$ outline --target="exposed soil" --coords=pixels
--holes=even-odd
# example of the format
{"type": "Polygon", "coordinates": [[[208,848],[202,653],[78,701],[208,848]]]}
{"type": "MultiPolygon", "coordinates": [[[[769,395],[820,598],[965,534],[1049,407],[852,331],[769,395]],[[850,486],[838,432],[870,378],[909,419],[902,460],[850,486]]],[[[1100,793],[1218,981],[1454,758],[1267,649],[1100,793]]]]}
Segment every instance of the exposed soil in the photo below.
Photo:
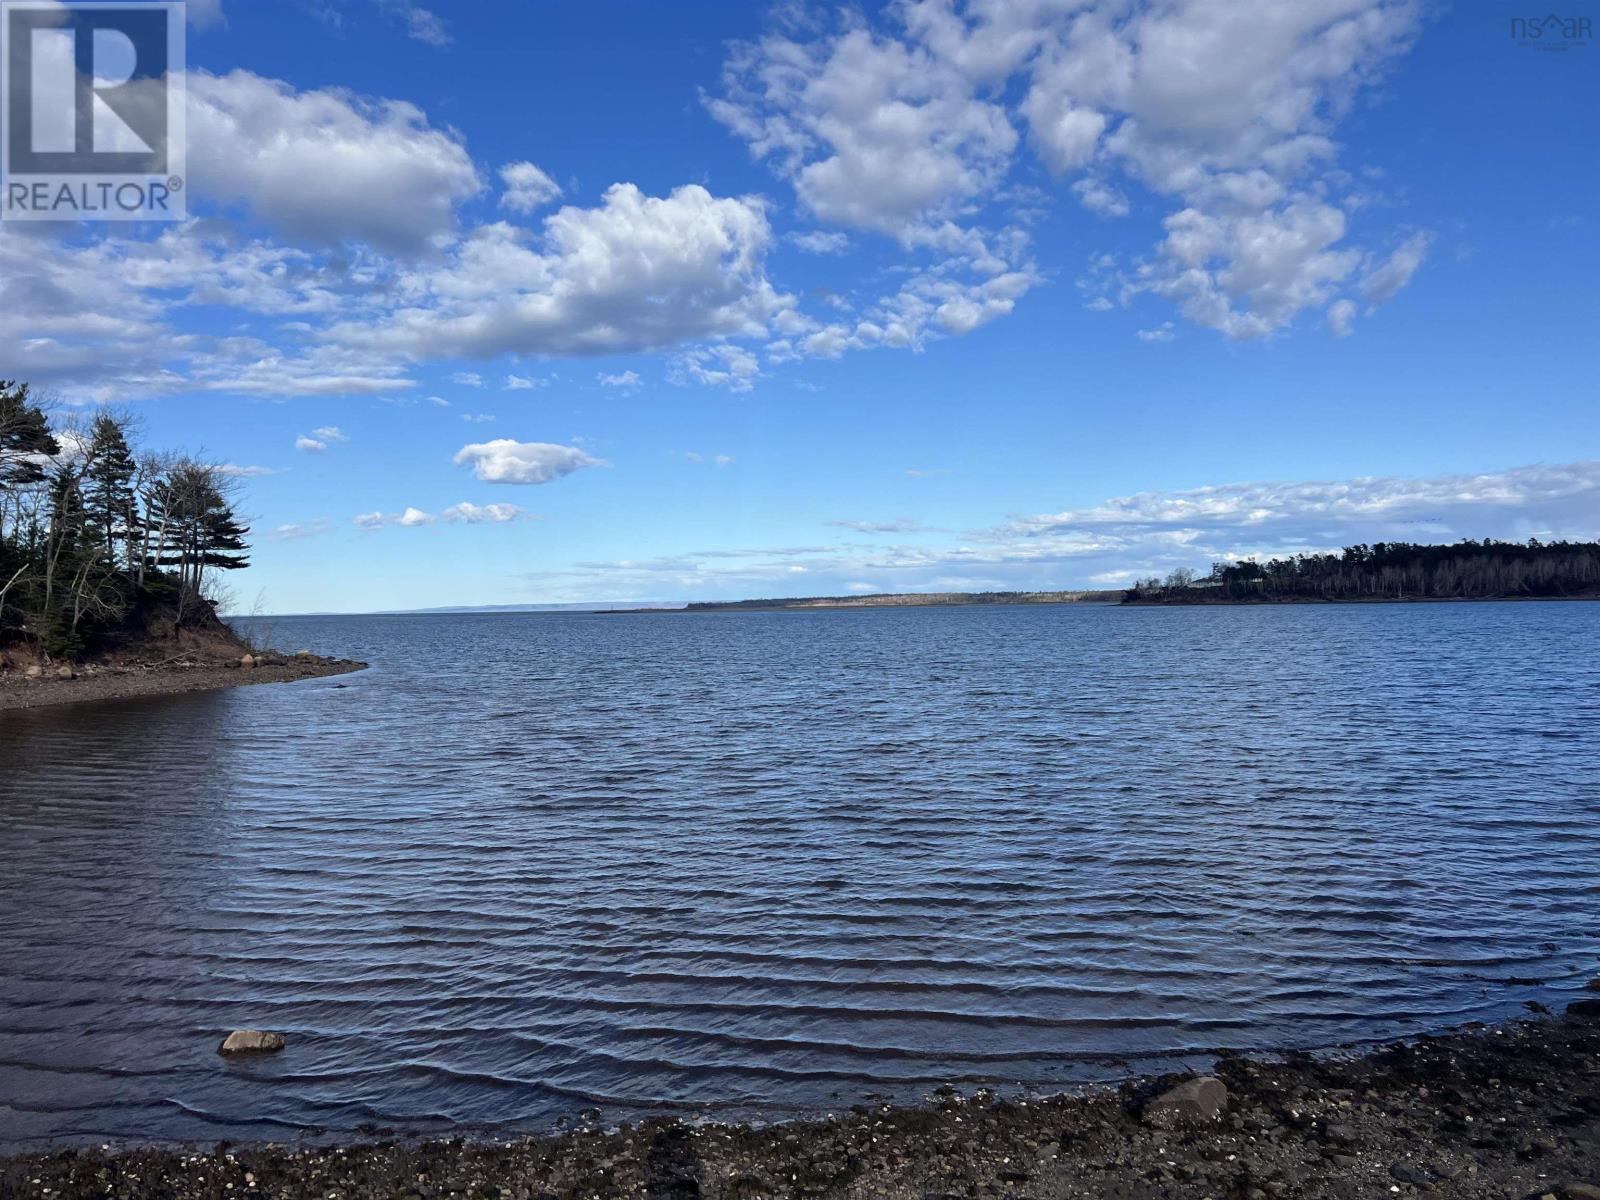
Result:
{"type": "Polygon", "coordinates": [[[245,648],[228,635],[185,632],[179,641],[159,640],[85,664],[46,663],[15,648],[0,657],[0,711],[112,699],[186,693],[252,684],[276,683],[348,673],[365,668],[366,663],[301,653],[288,656],[271,652],[251,656],[251,665],[244,665],[245,648]]]}
{"type": "Polygon", "coordinates": [[[761,1128],[667,1120],[512,1141],[382,1142],[342,1147],[228,1146],[185,1152],[168,1148],[78,1151],[0,1160],[0,1197],[315,1197],[319,1199],[501,1197],[522,1200],[634,1197],[650,1200],[753,1200],[758,1197],[920,1200],[1101,1198],[1105,1200],[1339,1198],[1427,1195],[1454,1198],[1600,1200],[1600,1005],[1600,999],[1575,1003],[1564,1017],[1469,1030],[1397,1045],[1357,1057],[1294,1056],[1272,1064],[1225,1056],[1214,1069],[1229,1093],[1218,1120],[1165,1127],[1145,1107],[1183,1077],[1131,1081],[1117,1090],[1023,1102],[946,1091],[917,1108],[859,1108],[820,1120],[761,1128]]]}

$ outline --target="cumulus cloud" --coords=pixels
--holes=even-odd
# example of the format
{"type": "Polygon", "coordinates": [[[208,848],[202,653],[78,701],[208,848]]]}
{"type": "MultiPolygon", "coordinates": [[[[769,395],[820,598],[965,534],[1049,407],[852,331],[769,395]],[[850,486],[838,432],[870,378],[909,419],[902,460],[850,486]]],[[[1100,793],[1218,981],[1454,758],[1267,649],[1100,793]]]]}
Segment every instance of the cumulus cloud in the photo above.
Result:
{"type": "Polygon", "coordinates": [[[562,196],[562,189],[548,174],[531,162],[521,161],[501,167],[500,175],[504,188],[500,201],[500,206],[522,214],[530,214],[562,196]]]}
{"type": "Polygon", "coordinates": [[[327,336],[340,344],[409,355],[486,358],[504,354],[594,355],[663,348],[706,337],[761,336],[771,318],[794,305],[792,298],[779,294],[766,277],[763,258],[772,238],[763,203],[757,199],[717,197],[698,185],[681,186],[666,197],[650,197],[630,183],[608,188],[600,208],[563,207],[545,219],[541,236],[502,222],[479,227],[455,246],[443,268],[412,272],[401,281],[403,305],[384,320],[338,325],[327,336]]]}
{"type": "Polygon", "coordinates": [[[470,467],[476,477],[483,482],[501,484],[545,484],[584,468],[607,466],[606,461],[598,459],[575,447],[544,443],[526,443],[508,439],[465,445],[454,457],[455,464],[470,467]]]}
{"type": "Polygon", "coordinates": [[[349,439],[339,426],[330,426],[317,427],[312,432],[312,436],[326,442],[344,442],[349,439]]]}
{"type": "Polygon", "coordinates": [[[188,131],[195,188],[226,207],[239,206],[294,240],[325,245],[356,239],[393,252],[416,253],[454,230],[457,205],[481,192],[484,182],[457,136],[430,126],[421,110],[406,102],[369,99],[341,89],[298,91],[286,83],[239,70],[220,76],[196,69],[188,74],[188,131]]]}
{"type": "MultiPolygon", "coordinates": [[[[1185,318],[1234,338],[1264,337],[1287,327],[1301,312],[1335,303],[1367,255],[1350,241],[1349,217],[1360,205],[1335,165],[1335,130],[1359,91],[1409,48],[1421,23],[1415,0],[1041,0],[903,0],[880,22],[848,15],[832,30],[804,22],[731,51],[719,94],[706,100],[710,111],[793,186],[801,204],[822,222],[890,234],[910,248],[951,227],[972,235],[983,218],[1022,219],[1006,188],[1023,130],[1037,158],[1097,216],[1124,216],[1132,210],[1126,187],[1140,187],[1174,205],[1155,253],[1109,279],[1119,302],[1150,294],[1174,302],[1185,318]]],[[[1421,234],[1360,280],[1368,306],[1379,304],[1412,277],[1427,248],[1421,234]]],[[[835,350],[873,343],[831,331],[820,343],[835,350]]]]}
{"type": "Polygon", "coordinates": [[[505,381],[505,389],[509,391],[534,390],[548,386],[550,381],[544,378],[521,376],[513,374],[507,374],[505,381]]]}
{"type": "Polygon", "coordinates": [[[626,391],[636,391],[642,386],[643,380],[637,373],[630,369],[619,373],[597,373],[597,381],[603,387],[618,389],[626,391]]]}
{"type": "Polygon", "coordinates": [[[415,528],[440,524],[503,524],[532,518],[532,514],[514,504],[498,503],[479,505],[464,501],[442,510],[436,514],[409,505],[399,513],[389,514],[378,511],[361,514],[354,518],[354,523],[361,528],[372,530],[388,526],[415,528]]]}
{"type": "Polygon", "coordinates": [[[807,253],[821,255],[838,255],[843,253],[849,248],[850,242],[848,235],[837,231],[809,231],[790,235],[789,240],[795,245],[807,253]]]}
{"type": "Polygon", "coordinates": [[[304,452],[321,454],[327,451],[329,445],[324,441],[304,435],[300,435],[295,439],[294,446],[296,450],[304,452]]]}
{"type": "Polygon", "coordinates": [[[726,343],[684,351],[675,358],[670,377],[677,384],[694,383],[707,386],[721,386],[737,392],[749,392],[761,375],[759,361],[753,353],[741,347],[726,343]]]}
{"type": "Polygon", "coordinates": [[[452,381],[461,386],[476,388],[482,388],[485,382],[481,373],[461,371],[453,373],[451,377],[452,381]]]}

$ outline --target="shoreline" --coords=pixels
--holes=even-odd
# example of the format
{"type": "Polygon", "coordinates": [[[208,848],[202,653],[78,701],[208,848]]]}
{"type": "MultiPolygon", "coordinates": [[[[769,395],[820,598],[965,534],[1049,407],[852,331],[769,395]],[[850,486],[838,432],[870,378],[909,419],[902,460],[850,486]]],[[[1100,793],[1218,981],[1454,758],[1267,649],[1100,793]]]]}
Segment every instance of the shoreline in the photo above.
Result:
{"type": "Polygon", "coordinates": [[[660,1120],[505,1140],[355,1141],[337,1145],[145,1146],[119,1150],[66,1148],[0,1157],[0,1197],[118,1197],[303,1196],[421,1200],[451,1196],[754,1200],[759,1197],[810,1197],[819,1200],[953,1200],[964,1197],[1268,1200],[1340,1200],[1379,1195],[1435,1195],[1468,1200],[1596,1200],[1600,1193],[1600,998],[1569,1004],[1566,1013],[1410,1039],[1364,1053],[1322,1058],[1294,1052],[1272,1062],[1224,1054],[1210,1076],[1150,1076],[1091,1091],[1017,1101],[940,1089],[924,1105],[867,1107],[770,1126],[660,1120]]]}
{"type": "Polygon", "coordinates": [[[308,654],[284,655],[268,653],[253,657],[256,665],[244,667],[239,659],[150,665],[136,664],[75,666],[69,678],[50,673],[31,679],[16,671],[0,671],[0,712],[61,706],[99,701],[177,695],[235,687],[289,682],[348,674],[367,668],[367,663],[308,654]]]}

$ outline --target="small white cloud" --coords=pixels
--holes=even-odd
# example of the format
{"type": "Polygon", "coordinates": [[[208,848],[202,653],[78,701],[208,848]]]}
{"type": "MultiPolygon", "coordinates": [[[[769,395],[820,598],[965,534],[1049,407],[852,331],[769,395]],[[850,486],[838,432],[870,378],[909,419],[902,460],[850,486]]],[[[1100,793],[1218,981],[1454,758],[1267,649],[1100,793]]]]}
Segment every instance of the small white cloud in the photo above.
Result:
{"type": "Polygon", "coordinates": [[[1095,177],[1087,177],[1074,184],[1072,189],[1085,208],[1102,216],[1111,217],[1120,217],[1128,215],[1130,208],[1127,198],[1120,190],[1095,177]]]}
{"type": "Polygon", "coordinates": [[[548,386],[550,381],[544,378],[520,376],[513,374],[507,374],[505,381],[505,389],[511,391],[534,390],[548,386]]]}
{"type": "Polygon", "coordinates": [[[480,373],[472,372],[456,372],[451,377],[452,381],[461,386],[480,388],[484,386],[484,378],[480,373]]]}
{"type": "Polygon", "coordinates": [[[516,504],[494,503],[479,506],[465,501],[444,510],[440,515],[442,520],[453,523],[477,524],[488,523],[505,523],[517,520],[529,515],[516,504]]]}
{"type": "Polygon", "coordinates": [[[483,482],[503,484],[544,484],[584,468],[610,465],[574,447],[543,443],[524,443],[509,439],[498,439],[493,441],[465,446],[454,457],[455,464],[470,466],[475,476],[483,482]]]}
{"type": "Polygon", "coordinates": [[[294,443],[295,449],[302,452],[322,454],[328,449],[327,442],[302,435],[297,437],[294,443]]]}
{"type": "Polygon", "coordinates": [[[803,233],[792,234],[789,240],[805,252],[820,255],[836,255],[844,253],[849,247],[849,237],[841,232],[812,231],[803,233]]]}
{"type": "Polygon", "coordinates": [[[715,465],[720,468],[726,467],[730,465],[735,461],[731,455],[720,454],[715,457],[715,465]]]}
{"type": "Polygon", "coordinates": [[[561,196],[562,190],[548,174],[531,162],[523,161],[509,164],[501,168],[500,173],[504,188],[500,203],[501,207],[523,214],[531,213],[561,196]]]}
{"type": "Polygon", "coordinates": [[[384,513],[375,511],[358,515],[353,520],[356,525],[364,529],[375,529],[381,527],[385,522],[384,513]]]}
{"type": "Polygon", "coordinates": [[[1347,337],[1353,330],[1353,324],[1358,308],[1354,301],[1347,299],[1341,299],[1329,306],[1326,316],[1329,329],[1337,337],[1347,337]]]}
{"type": "Polygon", "coordinates": [[[1365,275],[1360,284],[1361,293],[1370,307],[1376,308],[1394,297],[1410,280],[1425,259],[1433,241],[1433,233],[1423,232],[1414,235],[1392,253],[1385,261],[1365,275]]]}
{"type": "Polygon", "coordinates": [[[1136,336],[1142,341],[1155,343],[1172,341],[1175,335],[1174,326],[1171,321],[1166,321],[1156,328],[1138,330],[1136,336]]]}
{"type": "Polygon", "coordinates": [[[497,420],[496,416],[492,414],[480,413],[464,413],[461,420],[471,423],[492,423],[497,420]]]}
{"type": "Polygon", "coordinates": [[[343,442],[348,440],[347,436],[339,426],[323,426],[313,430],[311,436],[328,443],[343,442]]]}
{"type": "Polygon", "coordinates": [[[433,523],[436,518],[429,514],[414,507],[407,507],[401,515],[394,519],[394,523],[402,527],[416,527],[433,523]]]}
{"type": "Polygon", "coordinates": [[[222,475],[234,478],[251,478],[269,476],[279,473],[279,469],[255,465],[243,465],[230,463],[216,465],[215,470],[222,475]]]}
{"type": "Polygon", "coordinates": [[[615,374],[599,373],[596,378],[601,386],[632,391],[639,389],[642,385],[643,381],[639,375],[631,369],[615,374]]]}
{"type": "Polygon", "coordinates": [[[433,404],[440,407],[450,407],[450,401],[442,397],[436,395],[428,396],[429,401],[433,404]]]}
{"type": "Polygon", "coordinates": [[[269,535],[273,541],[284,541],[301,540],[318,536],[328,531],[329,525],[328,520],[319,518],[310,522],[282,524],[273,529],[269,535]]]}

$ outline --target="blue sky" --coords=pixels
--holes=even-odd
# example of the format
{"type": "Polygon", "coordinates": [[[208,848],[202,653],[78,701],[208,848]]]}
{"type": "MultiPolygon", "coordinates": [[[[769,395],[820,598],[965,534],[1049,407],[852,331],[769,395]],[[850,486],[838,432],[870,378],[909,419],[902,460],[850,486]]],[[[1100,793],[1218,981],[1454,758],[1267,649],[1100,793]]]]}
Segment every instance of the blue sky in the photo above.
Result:
{"type": "Polygon", "coordinates": [[[1551,53],[1510,37],[1516,4],[1431,5],[1379,0],[929,0],[854,8],[717,4],[216,0],[190,6],[190,222],[177,227],[0,227],[0,374],[35,380],[69,412],[111,401],[137,412],[150,443],[200,450],[235,469],[256,535],[255,565],[232,582],[240,606],[292,611],[923,590],[1105,586],[1226,556],[1324,549],[1382,538],[1600,536],[1596,340],[1597,44],[1551,53]]]}

